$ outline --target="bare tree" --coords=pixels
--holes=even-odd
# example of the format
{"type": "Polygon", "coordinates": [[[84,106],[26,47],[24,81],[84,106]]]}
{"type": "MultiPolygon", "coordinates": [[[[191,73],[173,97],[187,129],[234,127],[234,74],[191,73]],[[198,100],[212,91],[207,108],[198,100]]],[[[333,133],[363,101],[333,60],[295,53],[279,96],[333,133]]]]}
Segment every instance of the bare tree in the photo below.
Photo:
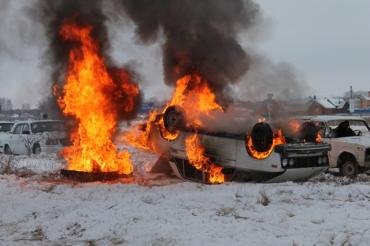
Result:
{"type": "Polygon", "coordinates": [[[32,154],[34,145],[39,142],[42,138],[42,136],[37,134],[34,134],[30,135],[25,135],[27,136],[23,137],[23,141],[27,150],[27,155],[30,156],[32,154]]]}

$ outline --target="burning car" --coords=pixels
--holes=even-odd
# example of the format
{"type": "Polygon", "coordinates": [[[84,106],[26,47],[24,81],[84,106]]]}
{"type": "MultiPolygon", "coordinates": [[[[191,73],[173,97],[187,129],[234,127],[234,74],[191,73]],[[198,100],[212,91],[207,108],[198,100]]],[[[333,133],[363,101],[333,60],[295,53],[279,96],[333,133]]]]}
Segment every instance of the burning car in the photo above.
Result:
{"type": "Polygon", "coordinates": [[[329,162],[331,168],[339,168],[341,176],[355,176],[359,172],[370,168],[370,128],[363,118],[354,116],[323,116],[308,116],[297,118],[304,124],[313,123],[316,127],[323,141],[331,144],[332,149],[329,153],[329,162]]]}
{"type": "Polygon", "coordinates": [[[193,128],[186,125],[183,112],[179,107],[169,106],[163,114],[158,114],[150,124],[150,139],[156,152],[162,156],[153,168],[157,170],[163,169],[165,165],[169,165],[176,176],[186,180],[207,183],[221,183],[226,180],[247,181],[276,182],[299,180],[305,180],[324,171],[328,168],[328,153],[331,145],[322,143],[287,143],[281,131],[274,132],[270,125],[265,122],[260,122],[254,125],[249,134],[234,134],[214,132],[209,132],[201,128],[193,128]]]}

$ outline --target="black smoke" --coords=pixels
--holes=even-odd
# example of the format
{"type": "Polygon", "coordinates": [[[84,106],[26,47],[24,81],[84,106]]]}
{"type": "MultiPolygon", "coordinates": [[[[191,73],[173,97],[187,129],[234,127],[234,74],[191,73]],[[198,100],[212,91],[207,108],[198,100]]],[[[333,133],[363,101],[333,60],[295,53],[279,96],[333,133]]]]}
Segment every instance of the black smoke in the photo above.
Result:
{"type": "Polygon", "coordinates": [[[53,78],[55,82],[62,80],[65,71],[65,67],[68,62],[69,50],[76,44],[66,42],[60,38],[59,32],[62,25],[68,21],[73,21],[81,25],[91,25],[93,28],[91,35],[96,40],[103,55],[105,55],[109,47],[108,34],[106,24],[106,18],[103,12],[102,1],[100,0],[79,1],[75,0],[39,0],[37,5],[39,16],[39,20],[44,24],[49,44],[46,60],[51,63],[53,68],[53,78]]]}
{"type": "MultiPolygon", "coordinates": [[[[35,11],[38,19],[45,27],[47,39],[49,43],[46,55],[44,58],[46,63],[52,67],[51,76],[51,84],[57,84],[59,88],[63,88],[69,57],[70,50],[75,46],[81,44],[74,42],[67,42],[62,39],[59,32],[63,24],[67,22],[72,22],[80,26],[92,26],[91,36],[97,43],[101,56],[103,56],[109,71],[116,71],[110,75],[114,78],[119,68],[115,67],[112,60],[108,54],[110,47],[107,24],[107,18],[104,12],[104,1],[100,0],[90,0],[86,1],[78,0],[38,0],[35,11]]],[[[55,113],[61,116],[61,113],[54,95],[49,95],[44,101],[40,103],[40,107],[46,111],[55,113]]],[[[118,113],[122,119],[128,119],[134,117],[140,107],[141,101],[141,95],[135,101],[135,107],[134,112],[124,113],[118,113]]],[[[120,102],[115,102],[119,105],[124,104],[126,99],[124,90],[118,93],[112,92],[112,94],[116,94],[123,95],[119,97],[120,102]]],[[[124,69],[127,73],[134,76],[127,77],[131,80],[139,77],[129,69],[124,69]]],[[[116,84],[117,90],[120,90],[120,86],[116,84]]],[[[118,99],[116,98],[113,99],[114,95],[111,95],[113,101],[118,99]]],[[[113,81],[116,83],[121,81],[113,81]]]]}
{"type": "Polygon", "coordinates": [[[158,37],[164,35],[163,56],[164,75],[166,84],[174,85],[179,77],[192,72],[200,73],[202,77],[208,80],[211,87],[218,95],[222,95],[223,91],[229,84],[236,83],[248,71],[250,64],[250,58],[238,42],[238,34],[252,26],[259,14],[259,6],[250,0],[133,0],[120,0],[127,14],[136,24],[136,33],[143,43],[150,43],[156,41],[158,37]]]}

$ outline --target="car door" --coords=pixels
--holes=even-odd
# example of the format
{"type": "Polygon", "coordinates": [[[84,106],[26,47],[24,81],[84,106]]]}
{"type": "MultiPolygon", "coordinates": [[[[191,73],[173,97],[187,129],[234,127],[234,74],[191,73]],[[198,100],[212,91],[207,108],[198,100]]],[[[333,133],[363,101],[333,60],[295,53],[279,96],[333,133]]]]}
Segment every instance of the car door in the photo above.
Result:
{"type": "Polygon", "coordinates": [[[23,124],[17,124],[15,127],[14,131],[10,134],[9,139],[10,137],[9,145],[11,150],[13,154],[19,154],[20,144],[20,142],[23,142],[21,138],[21,133],[23,126],[23,124]]]}
{"type": "Polygon", "coordinates": [[[329,143],[331,146],[331,151],[328,152],[329,164],[331,168],[336,167],[337,159],[337,150],[335,140],[335,138],[333,138],[333,131],[332,129],[327,122],[323,122],[325,126],[325,128],[323,140],[325,143],[329,143]]]}
{"type": "Polygon", "coordinates": [[[19,154],[28,154],[28,150],[32,150],[33,145],[32,140],[32,136],[30,130],[29,124],[27,123],[23,124],[22,123],[22,127],[20,135],[20,140],[17,151],[18,151],[19,154]]]}

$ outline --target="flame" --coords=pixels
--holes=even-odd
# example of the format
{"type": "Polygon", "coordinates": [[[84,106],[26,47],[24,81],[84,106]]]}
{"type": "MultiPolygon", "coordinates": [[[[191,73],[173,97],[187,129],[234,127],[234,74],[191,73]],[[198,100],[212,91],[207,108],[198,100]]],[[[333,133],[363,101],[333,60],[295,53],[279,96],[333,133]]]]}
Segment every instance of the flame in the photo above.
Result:
{"type": "Polygon", "coordinates": [[[153,145],[151,143],[150,138],[150,134],[152,126],[152,124],[156,122],[157,114],[157,112],[151,112],[149,115],[148,122],[144,124],[140,124],[133,127],[127,132],[124,134],[122,140],[133,147],[136,148],[146,151],[153,151],[154,149],[153,145]]]}
{"type": "Polygon", "coordinates": [[[289,123],[288,122],[290,128],[294,134],[300,133],[299,132],[301,127],[301,123],[297,120],[290,120],[289,123]]]}
{"type": "Polygon", "coordinates": [[[320,131],[319,131],[316,136],[316,140],[315,138],[316,143],[321,143],[322,141],[322,137],[320,133],[320,131]]]}
{"type": "Polygon", "coordinates": [[[200,143],[200,139],[197,133],[188,136],[185,140],[185,144],[186,154],[190,164],[198,170],[203,170],[207,175],[209,183],[223,183],[225,179],[222,171],[222,167],[216,165],[211,162],[209,158],[204,155],[205,149],[200,143]]]}
{"type": "Polygon", "coordinates": [[[205,115],[211,117],[210,113],[215,110],[223,111],[222,107],[216,102],[216,96],[208,86],[208,80],[203,79],[199,74],[195,73],[190,75],[186,75],[181,78],[177,80],[176,88],[173,94],[172,98],[166,107],[174,105],[180,106],[185,112],[187,124],[198,127],[204,126],[204,125],[200,116],[205,115]]]}
{"type": "Polygon", "coordinates": [[[258,123],[265,123],[266,122],[266,118],[264,117],[260,118],[258,118],[258,123]]]}
{"type": "Polygon", "coordinates": [[[135,99],[139,94],[139,87],[131,81],[127,72],[123,70],[116,69],[113,74],[108,71],[104,59],[101,55],[96,41],[92,38],[91,33],[93,29],[90,25],[81,25],[71,22],[65,22],[62,26],[59,33],[62,40],[73,44],[69,54],[69,59],[63,92],[58,95],[58,103],[65,115],[70,116],[76,119],[77,125],[76,129],[72,132],[71,137],[73,145],[65,148],[61,153],[68,164],[68,169],[73,170],[91,172],[106,172],[115,171],[124,174],[130,174],[133,170],[130,154],[126,151],[118,151],[112,141],[112,137],[115,131],[118,118],[118,114],[120,110],[127,114],[134,110],[135,103],[135,99]]]}
{"type": "Polygon", "coordinates": [[[186,75],[177,80],[176,87],[170,101],[166,105],[162,111],[158,112],[156,111],[151,113],[144,129],[144,131],[137,131],[137,127],[135,127],[128,132],[123,136],[123,141],[128,144],[134,147],[149,151],[155,151],[152,144],[150,142],[150,133],[152,125],[157,126],[162,137],[168,141],[172,141],[178,138],[180,131],[172,133],[167,130],[164,125],[163,117],[158,118],[157,116],[164,113],[169,106],[179,106],[184,110],[187,126],[198,127],[204,126],[202,120],[202,116],[212,117],[211,112],[215,110],[223,111],[222,107],[216,102],[216,96],[209,87],[207,80],[203,79],[199,74],[195,73],[193,74],[186,75]]]}
{"type": "Polygon", "coordinates": [[[150,136],[151,131],[153,126],[155,126],[159,129],[161,136],[169,141],[172,141],[177,139],[181,131],[177,131],[173,134],[165,129],[164,122],[162,116],[158,121],[158,112],[154,111],[149,114],[148,120],[145,124],[141,124],[137,126],[135,126],[123,135],[122,139],[124,143],[131,145],[131,146],[145,151],[152,152],[159,152],[155,149],[155,145],[153,145],[150,136]]]}
{"type": "Polygon", "coordinates": [[[250,155],[256,159],[263,160],[261,159],[266,159],[273,151],[275,147],[275,146],[283,144],[287,143],[286,142],[285,137],[284,137],[281,129],[279,129],[275,135],[274,133],[273,142],[269,150],[262,152],[257,151],[254,147],[253,141],[251,136],[248,136],[247,141],[247,148],[250,155]]]}

